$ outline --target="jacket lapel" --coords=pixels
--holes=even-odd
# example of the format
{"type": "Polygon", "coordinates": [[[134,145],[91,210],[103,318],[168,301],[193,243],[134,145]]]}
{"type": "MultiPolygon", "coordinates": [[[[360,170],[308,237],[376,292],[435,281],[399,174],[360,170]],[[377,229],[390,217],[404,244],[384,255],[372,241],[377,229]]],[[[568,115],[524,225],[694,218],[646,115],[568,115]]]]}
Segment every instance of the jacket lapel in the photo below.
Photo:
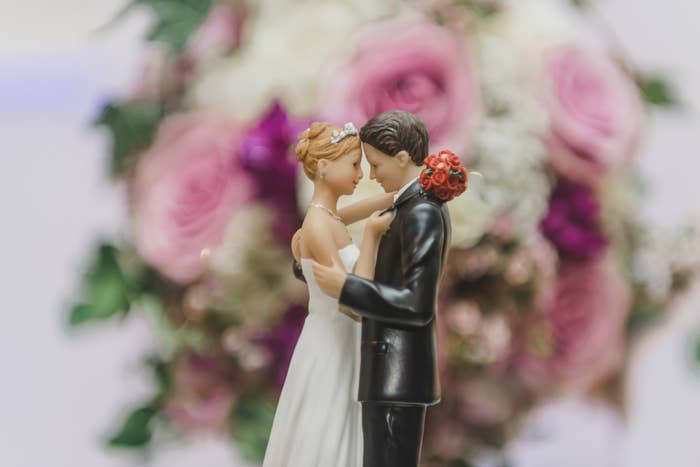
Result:
{"type": "Polygon", "coordinates": [[[416,180],[404,191],[394,204],[393,208],[397,208],[401,205],[414,198],[420,195],[421,191],[420,182],[416,180]]]}

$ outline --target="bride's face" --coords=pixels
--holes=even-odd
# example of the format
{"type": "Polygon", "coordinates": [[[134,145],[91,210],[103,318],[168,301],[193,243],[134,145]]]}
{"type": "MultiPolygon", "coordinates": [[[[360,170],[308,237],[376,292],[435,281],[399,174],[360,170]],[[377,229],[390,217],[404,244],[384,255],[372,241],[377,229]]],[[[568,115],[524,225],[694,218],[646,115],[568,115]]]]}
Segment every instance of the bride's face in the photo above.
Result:
{"type": "Polygon", "coordinates": [[[339,195],[349,195],[353,193],[358,183],[363,177],[363,173],[361,169],[361,150],[358,146],[358,148],[341,156],[334,160],[327,160],[319,161],[326,166],[321,168],[324,175],[322,181],[328,185],[332,191],[339,195]]]}

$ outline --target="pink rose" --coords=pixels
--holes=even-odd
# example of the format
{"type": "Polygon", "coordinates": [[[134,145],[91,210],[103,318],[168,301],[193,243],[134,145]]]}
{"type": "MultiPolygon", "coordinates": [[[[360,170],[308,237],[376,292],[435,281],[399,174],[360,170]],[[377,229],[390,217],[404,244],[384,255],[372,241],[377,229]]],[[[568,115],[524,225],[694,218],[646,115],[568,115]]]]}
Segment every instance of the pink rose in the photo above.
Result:
{"type": "Polygon", "coordinates": [[[249,14],[247,2],[236,2],[232,5],[222,4],[215,5],[200,26],[190,38],[186,47],[186,52],[192,56],[199,62],[206,61],[210,58],[227,53],[237,48],[240,43],[242,28],[249,14]]]}
{"type": "Polygon", "coordinates": [[[162,124],[154,144],[142,157],[137,167],[133,189],[136,245],[141,255],[147,262],[173,281],[184,284],[197,279],[205,270],[209,253],[219,244],[224,229],[239,208],[251,198],[253,184],[237,163],[234,152],[240,133],[237,128],[200,115],[192,114],[172,117],[162,124]]]}
{"type": "Polygon", "coordinates": [[[228,366],[224,360],[212,357],[206,357],[191,353],[180,354],[175,362],[173,378],[173,392],[165,404],[165,412],[171,421],[176,427],[185,432],[198,431],[205,431],[222,432],[228,428],[228,417],[234,401],[234,395],[228,373],[228,366]]]}
{"type": "Polygon", "coordinates": [[[523,353],[516,357],[517,366],[525,380],[536,386],[545,387],[552,384],[578,389],[587,389],[615,370],[622,361],[624,353],[624,340],[625,324],[630,302],[630,291],[616,264],[608,257],[602,256],[588,262],[565,263],[561,265],[551,296],[544,305],[542,319],[534,324],[526,333],[523,353]]]}
{"type": "Polygon", "coordinates": [[[361,33],[353,55],[342,65],[328,76],[321,94],[321,114],[326,120],[343,123],[350,120],[359,127],[372,117],[384,111],[396,109],[408,111],[419,116],[427,126],[431,139],[431,148],[449,146],[461,151],[466,150],[470,142],[470,131],[476,119],[478,101],[477,86],[462,39],[451,34],[448,30],[423,20],[394,19],[374,25],[361,33]]]}
{"type": "Polygon", "coordinates": [[[633,152],[640,126],[642,114],[641,99],[632,79],[607,57],[572,45],[564,45],[545,51],[541,86],[544,103],[550,115],[550,133],[546,139],[550,149],[551,164],[557,171],[573,180],[590,185],[603,175],[627,161],[633,152]]]}

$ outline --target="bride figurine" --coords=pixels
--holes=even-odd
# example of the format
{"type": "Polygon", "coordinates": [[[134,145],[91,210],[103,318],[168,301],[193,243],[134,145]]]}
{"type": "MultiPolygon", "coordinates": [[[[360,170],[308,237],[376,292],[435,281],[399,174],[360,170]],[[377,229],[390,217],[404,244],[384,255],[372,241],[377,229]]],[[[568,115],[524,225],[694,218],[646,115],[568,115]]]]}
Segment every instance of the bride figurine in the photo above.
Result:
{"type": "Polygon", "coordinates": [[[362,153],[357,130],[351,122],[340,129],[328,123],[315,122],[299,136],[295,151],[307,177],[314,182],[314,192],[299,235],[295,236],[295,256],[300,257],[301,271],[307,282],[309,293],[308,315],[295,348],[278,404],[264,460],[263,467],[361,467],[363,457],[361,407],[357,400],[360,357],[360,318],[347,309],[340,310],[338,301],[324,293],[315,281],[312,271],[313,261],[329,266],[335,265],[366,279],[373,279],[379,241],[393,219],[393,212],[380,214],[380,210],[392,206],[393,193],[384,194],[361,201],[338,211],[336,206],[339,196],[352,194],[363,175],[360,165],[362,153]],[[345,225],[368,217],[360,249],[353,243],[345,225]]]}

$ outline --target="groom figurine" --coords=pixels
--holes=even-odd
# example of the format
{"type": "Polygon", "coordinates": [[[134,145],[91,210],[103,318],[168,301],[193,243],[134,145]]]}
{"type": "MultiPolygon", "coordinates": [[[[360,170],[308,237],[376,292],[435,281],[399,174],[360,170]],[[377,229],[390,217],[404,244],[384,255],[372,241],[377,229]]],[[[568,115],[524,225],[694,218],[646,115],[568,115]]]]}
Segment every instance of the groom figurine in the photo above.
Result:
{"type": "Polygon", "coordinates": [[[361,128],[360,135],[364,153],[371,167],[370,178],[376,180],[386,192],[397,192],[394,198],[395,217],[379,245],[374,281],[366,280],[338,269],[315,263],[312,268],[318,284],[327,293],[362,316],[361,362],[358,399],[362,404],[364,450],[363,467],[413,467],[419,464],[426,408],[441,401],[436,350],[436,301],[439,281],[450,235],[449,213],[444,203],[421,192],[418,177],[428,153],[428,133],[426,127],[415,115],[401,111],[389,111],[374,117],[361,128]]]}

